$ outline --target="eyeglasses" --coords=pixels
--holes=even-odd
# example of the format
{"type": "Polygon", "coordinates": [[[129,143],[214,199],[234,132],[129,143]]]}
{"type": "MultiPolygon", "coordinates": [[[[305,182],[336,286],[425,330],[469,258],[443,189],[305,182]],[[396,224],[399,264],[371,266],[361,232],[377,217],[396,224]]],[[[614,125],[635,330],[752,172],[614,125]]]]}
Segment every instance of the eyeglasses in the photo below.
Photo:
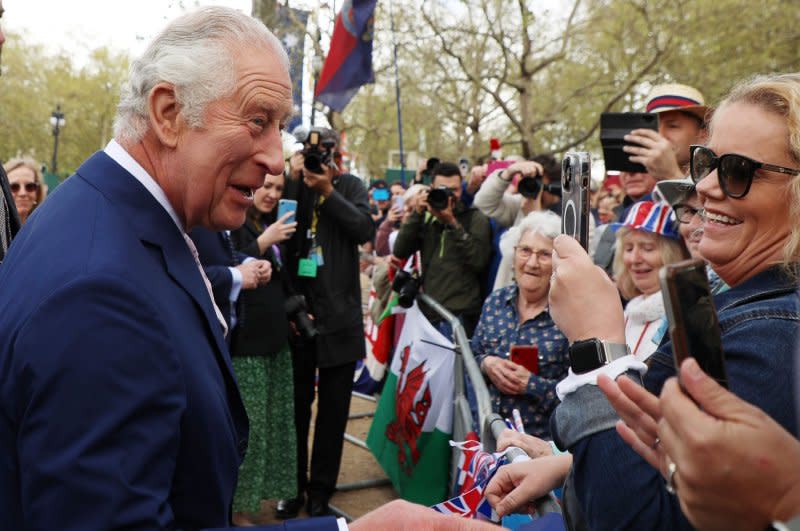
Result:
{"type": "Polygon", "coordinates": [[[715,169],[717,169],[720,187],[727,196],[738,199],[743,197],[748,193],[756,171],[760,169],[791,175],[800,175],[800,170],[778,166],[757,161],[739,154],[725,154],[719,157],[710,149],[704,146],[692,145],[690,149],[690,171],[693,182],[697,184],[715,169]]]}
{"type": "Polygon", "coordinates": [[[703,209],[695,208],[687,204],[677,204],[673,206],[673,210],[679,222],[686,224],[691,222],[692,218],[703,209]]]}
{"type": "Polygon", "coordinates": [[[9,186],[12,193],[18,193],[23,186],[25,191],[29,193],[35,193],[39,188],[39,184],[35,182],[28,182],[23,185],[18,182],[12,182],[9,186]]]}
{"type": "Polygon", "coordinates": [[[529,247],[523,246],[514,247],[517,257],[526,261],[532,256],[534,255],[538,258],[536,259],[543,262],[551,261],[552,257],[552,252],[548,250],[535,250],[529,247]]]}

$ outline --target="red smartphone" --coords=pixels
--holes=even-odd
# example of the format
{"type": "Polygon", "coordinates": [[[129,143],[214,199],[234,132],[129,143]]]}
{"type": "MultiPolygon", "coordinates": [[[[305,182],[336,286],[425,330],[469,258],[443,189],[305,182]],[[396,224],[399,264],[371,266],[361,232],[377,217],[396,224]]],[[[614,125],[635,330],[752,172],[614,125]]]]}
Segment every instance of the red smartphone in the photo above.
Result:
{"type": "Polygon", "coordinates": [[[535,345],[512,345],[510,348],[510,360],[515,363],[524,367],[530,372],[538,375],[539,370],[538,363],[539,356],[538,353],[538,347],[535,345]]]}

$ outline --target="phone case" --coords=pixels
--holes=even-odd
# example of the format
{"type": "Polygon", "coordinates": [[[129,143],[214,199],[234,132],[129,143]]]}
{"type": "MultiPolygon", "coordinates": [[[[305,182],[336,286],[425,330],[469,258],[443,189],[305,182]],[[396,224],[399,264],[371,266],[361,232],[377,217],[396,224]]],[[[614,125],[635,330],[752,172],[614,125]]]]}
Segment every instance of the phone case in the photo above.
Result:
{"type": "Polygon", "coordinates": [[[524,367],[533,374],[538,374],[539,369],[538,364],[538,347],[535,345],[512,345],[510,351],[510,360],[515,363],[524,367]]]}
{"type": "Polygon", "coordinates": [[[623,147],[626,143],[623,137],[635,129],[649,129],[657,131],[659,126],[658,115],[654,113],[602,113],[600,119],[600,139],[603,150],[603,156],[606,170],[611,170],[631,172],[647,172],[643,165],[629,161],[629,154],[623,151],[623,147]]]}
{"type": "MultiPolygon", "coordinates": [[[[279,219],[288,212],[296,212],[297,204],[296,200],[286,199],[280,199],[278,203],[278,209],[277,218],[279,219]]],[[[285,220],[285,223],[290,223],[295,221],[295,216],[294,214],[285,220]]]]}
{"type": "Polygon", "coordinates": [[[568,152],[562,162],[562,233],[569,235],[577,239],[583,248],[588,251],[589,231],[589,191],[591,176],[591,160],[588,152],[568,152]]]}
{"type": "Polygon", "coordinates": [[[705,263],[701,260],[687,260],[664,266],[659,273],[666,313],[669,321],[669,331],[676,368],[686,357],[693,356],[704,371],[727,389],[727,375],[721,343],[721,333],[705,270],[705,263]]]}

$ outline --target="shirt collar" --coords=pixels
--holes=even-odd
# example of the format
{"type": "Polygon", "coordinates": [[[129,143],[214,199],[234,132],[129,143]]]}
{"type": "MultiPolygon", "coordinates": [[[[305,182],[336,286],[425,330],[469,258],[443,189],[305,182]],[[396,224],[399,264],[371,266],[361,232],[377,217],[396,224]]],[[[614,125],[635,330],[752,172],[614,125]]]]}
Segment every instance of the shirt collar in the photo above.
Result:
{"type": "Polygon", "coordinates": [[[114,139],[111,139],[104,150],[107,155],[121,166],[143,185],[154,198],[167,212],[181,232],[184,234],[185,230],[176,213],[163,190],[158,184],[140,164],[114,139]]]}

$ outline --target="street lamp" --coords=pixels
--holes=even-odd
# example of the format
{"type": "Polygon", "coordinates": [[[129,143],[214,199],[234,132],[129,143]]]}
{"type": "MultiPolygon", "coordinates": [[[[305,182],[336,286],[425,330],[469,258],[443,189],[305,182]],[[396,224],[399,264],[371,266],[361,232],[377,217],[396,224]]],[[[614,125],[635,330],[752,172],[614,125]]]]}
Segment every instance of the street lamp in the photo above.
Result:
{"type": "Polygon", "coordinates": [[[58,143],[60,130],[65,124],[64,113],[61,112],[60,103],[54,112],[52,112],[50,119],[50,123],[53,128],[54,144],[51,167],[51,171],[55,176],[57,173],[57,165],[58,143]]]}

